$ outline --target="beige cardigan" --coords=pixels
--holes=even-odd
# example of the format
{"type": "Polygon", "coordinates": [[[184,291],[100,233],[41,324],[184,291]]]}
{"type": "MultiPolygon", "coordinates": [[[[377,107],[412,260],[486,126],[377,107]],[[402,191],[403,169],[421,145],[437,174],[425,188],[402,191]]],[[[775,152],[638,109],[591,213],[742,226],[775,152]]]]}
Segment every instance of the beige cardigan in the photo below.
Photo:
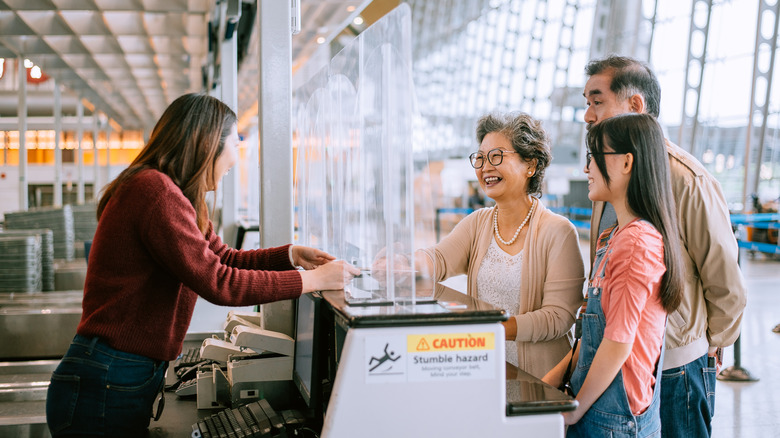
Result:
{"type": "MultiPolygon", "coordinates": [[[[529,224],[529,232],[523,248],[522,277],[518,315],[513,316],[517,323],[518,367],[540,379],[567,354],[571,347],[568,334],[574,322],[577,311],[583,300],[584,267],[576,230],[569,220],[548,210],[539,201],[529,224]]],[[[435,274],[438,281],[464,273],[468,275],[468,295],[477,298],[477,275],[482,260],[493,238],[492,219],[494,208],[482,208],[466,217],[438,244],[425,250],[435,261],[435,274]]]]}

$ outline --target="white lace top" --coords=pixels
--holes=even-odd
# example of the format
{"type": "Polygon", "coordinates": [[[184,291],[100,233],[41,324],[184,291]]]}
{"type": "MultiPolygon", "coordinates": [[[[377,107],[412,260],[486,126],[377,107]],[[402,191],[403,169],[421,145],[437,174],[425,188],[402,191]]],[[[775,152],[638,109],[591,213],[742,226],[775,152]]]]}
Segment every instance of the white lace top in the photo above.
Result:
{"type": "MultiPolygon", "coordinates": [[[[507,253],[499,247],[494,236],[481,264],[477,276],[477,293],[479,299],[504,310],[511,316],[518,314],[522,272],[523,251],[513,256],[507,253]]],[[[506,341],[506,361],[518,367],[518,353],[516,341],[506,341]]]]}

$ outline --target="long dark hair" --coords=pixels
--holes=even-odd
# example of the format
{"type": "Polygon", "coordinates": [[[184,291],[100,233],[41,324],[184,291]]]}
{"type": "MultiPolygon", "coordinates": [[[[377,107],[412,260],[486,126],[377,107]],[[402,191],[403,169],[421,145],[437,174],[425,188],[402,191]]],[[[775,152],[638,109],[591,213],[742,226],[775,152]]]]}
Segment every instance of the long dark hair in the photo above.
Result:
{"type": "Polygon", "coordinates": [[[595,153],[592,158],[608,186],[610,181],[606,167],[605,156],[597,153],[602,152],[607,144],[616,152],[633,154],[633,166],[627,189],[627,202],[633,213],[651,223],[662,236],[664,245],[664,259],[666,270],[661,283],[660,297],[661,303],[667,312],[673,312],[679,305],[684,282],[684,269],[677,217],[671,186],[669,163],[662,129],[653,116],[646,114],[627,113],[607,119],[593,126],[588,132],[587,141],[589,150],[595,153]]]}
{"type": "Polygon", "coordinates": [[[198,227],[205,234],[208,227],[208,211],[205,200],[205,194],[214,182],[214,167],[217,159],[224,149],[225,142],[237,120],[235,113],[226,105],[214,97],[202,94],[193,93],[180,96],[166,109],[152,131],[149,141],[132,163],[107,186],[97,208],[98,220],[112,196],[121,185],[140,171],[147,169],[155,169],[169,176],[182,191],[195,210],[198,227]]]}

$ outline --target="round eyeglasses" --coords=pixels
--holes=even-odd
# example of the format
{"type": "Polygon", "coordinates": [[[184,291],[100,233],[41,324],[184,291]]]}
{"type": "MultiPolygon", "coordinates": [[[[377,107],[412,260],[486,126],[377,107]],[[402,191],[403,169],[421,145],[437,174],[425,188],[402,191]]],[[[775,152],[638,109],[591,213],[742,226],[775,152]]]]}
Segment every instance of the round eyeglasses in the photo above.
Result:
{"type": "MultiPolygon", "coordinates": [[[[497,166],[502,163],[504,154],[515,154],[519,152],[515,151],[509,151],[498,149],[492,149],[487,154],[487,161],[493,166],[497,166]]],[[[473,168],[478,169],[483,168],[485,161],[485,155],[481,152],[475,152],[469,155],[469,160],[473,168]]]]}

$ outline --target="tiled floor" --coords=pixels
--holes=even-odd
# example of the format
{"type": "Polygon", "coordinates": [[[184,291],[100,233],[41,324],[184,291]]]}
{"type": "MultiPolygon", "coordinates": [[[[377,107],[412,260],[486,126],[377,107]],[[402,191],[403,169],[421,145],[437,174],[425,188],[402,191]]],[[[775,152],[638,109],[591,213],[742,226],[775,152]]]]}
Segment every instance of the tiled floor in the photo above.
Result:
{"type": "MultiPolygon", "coordinates": [[[[780,323],[780,262],[759,254],[753,258],[743,252],[742,267],[748,288],[748,301],[742,323],[741,346],[741,366],[759,380],[755,382],[740,382],[718,381],[716,388],[715,416],[713,422],[713,438],[724,438],[780,437],[780,334],[772,332],[772,328],[780,323]]],[[[725,350],[724,366],[728,367],[734,364],[734,346],[725,350]]]]}

